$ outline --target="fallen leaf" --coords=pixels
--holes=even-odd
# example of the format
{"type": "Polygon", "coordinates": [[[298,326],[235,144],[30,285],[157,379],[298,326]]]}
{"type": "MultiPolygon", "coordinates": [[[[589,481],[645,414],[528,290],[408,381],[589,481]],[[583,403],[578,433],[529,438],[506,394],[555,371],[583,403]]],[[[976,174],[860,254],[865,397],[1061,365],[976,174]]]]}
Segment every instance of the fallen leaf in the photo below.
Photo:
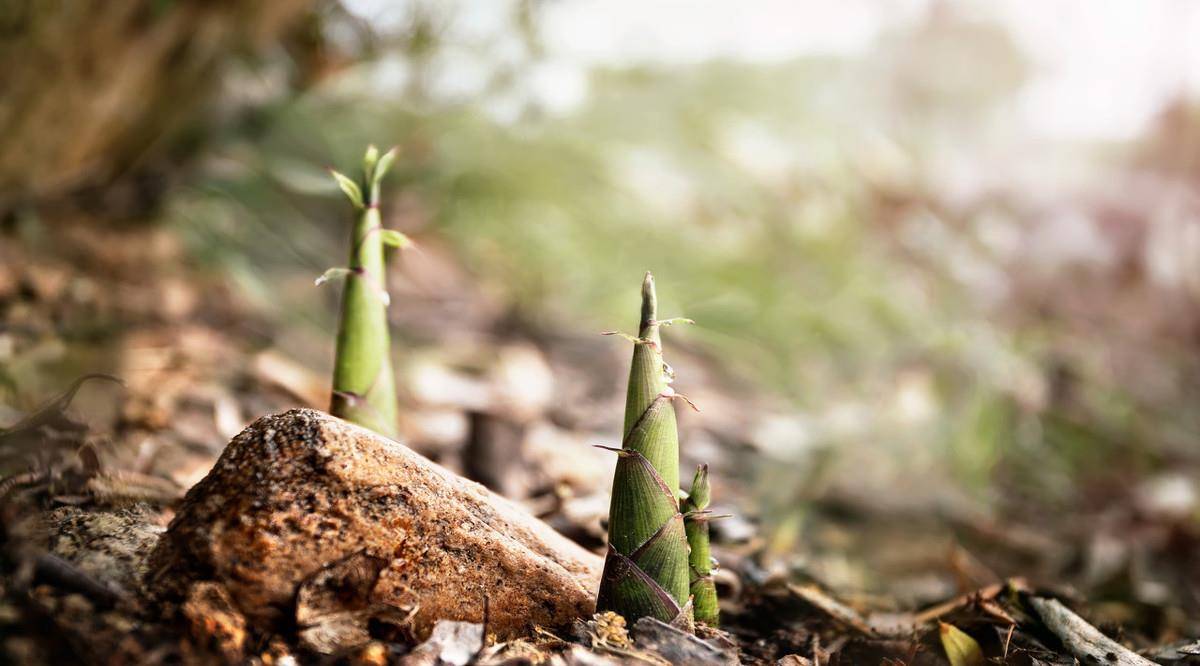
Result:
{"type": "Polygon", "coordinates": [[[981,648],[974,638],[949,623],[939,623],[940,638],[947,657],[950,662],[951,666],[984,666],[985,660],[981,648]]]}

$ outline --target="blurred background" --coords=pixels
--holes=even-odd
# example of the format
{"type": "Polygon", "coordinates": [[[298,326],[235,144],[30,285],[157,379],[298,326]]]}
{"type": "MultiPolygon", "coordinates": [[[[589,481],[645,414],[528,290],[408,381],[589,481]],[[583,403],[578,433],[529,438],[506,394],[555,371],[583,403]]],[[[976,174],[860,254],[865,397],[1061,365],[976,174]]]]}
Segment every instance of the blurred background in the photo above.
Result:
{"type": "Polygon", "coordinates": [[[119,404],[81,394],[79,406],[103,431],[102,461],[190,485],[203,475],[230,436],[262,413],[300,404],[325,408],[339,290],[312,280],[346,259],[350,213],[325,168],[354,171],[366,144],[399,145],[401,156],[385,187],[384,224],[409,234],[418,246],[391,258],[392,318],[406,441],[419,450],[512,496],[588,545],[601,545],[610,460],[588,445],[618,441],[629,347],[599,331],[634,328],[642,272],[655,272],[662,312],[699,322],[667,331],[667,355],[699,413],[682,413],[684,464],[711,463],[718,507],[737,516],[717,525],[730,557],[817,580],[847,594],[878,594],[910,607],[1016,573],[1079,585],[1121,619],[1150,608],[1157,630],[1186,632],[1200,612],[1200,445],[1200,8],[1185,0],[1127,3],[760,0],[732,3],[565,0],[192,2],[48,3],[18,0],[0,11],[0,423],[11,423],[88,372],[113,373],[128,384],[119,404]]]}

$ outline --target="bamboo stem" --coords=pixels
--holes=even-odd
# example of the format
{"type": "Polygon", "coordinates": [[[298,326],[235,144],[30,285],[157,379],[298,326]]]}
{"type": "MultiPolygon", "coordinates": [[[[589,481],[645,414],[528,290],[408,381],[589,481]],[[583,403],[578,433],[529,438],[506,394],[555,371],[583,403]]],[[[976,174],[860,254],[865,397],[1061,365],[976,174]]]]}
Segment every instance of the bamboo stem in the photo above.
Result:
{"type": "Polygon", "coordinates": [[[683,517],[679,509],[678,436],[672,397],[663,357],[653,276],[647,273],[642,286],[642,303],[638,335],[635,339],[628,387],[623,441],[618,456],[610,514],[608,554],[597,601],[598,611],[610,610],[625,616],[631,623],[646,615],[667,622],[690,621],[688,547],[683,517]]]}
{"type": "Polygon", "coordinates": [[[383,230],[379,208],[379,184],[391,162],[394,150],[381,157],[372,145],[366,155],[362,180],[358,184],[335,172],[334,176],[357,210],[352,232],[352,243],[342,301],[330,411],[334,415],[359,424],[391,438],[397,437],[397,404],[395,382],[390,356],[390,337],[387,320],[388,293],[386,289],[385,240],[391,232],[383,230]]]}
{"type": "Polygon", "coordinates": [[[684,500],[682,510],[684,514],[686,534],[689,547],[690,590],[693,600],[694,620],[716,627],[719,622],[719,608],[713,573],[714,560],[711,555],[710,544],[709,522],[713,518],[707,510],[710,500],[710,490],[707,464],[702,464],[698,468],[690,489],[688,497],[684,500]]]}

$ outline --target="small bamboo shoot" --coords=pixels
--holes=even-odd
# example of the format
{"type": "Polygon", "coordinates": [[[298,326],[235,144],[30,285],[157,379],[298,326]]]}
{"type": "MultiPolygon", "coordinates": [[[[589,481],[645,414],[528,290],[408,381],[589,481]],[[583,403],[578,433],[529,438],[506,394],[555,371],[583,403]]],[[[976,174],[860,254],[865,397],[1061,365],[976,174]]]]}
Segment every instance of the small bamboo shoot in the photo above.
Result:
{"type": "Polygon", "coordinates": [[[688,548],[683,518],[678,505],[679,482],[677,429],[669,374],[664,363],[653,277],[647,272],[643,284],[639,332],[635,341],[627,394],[623,443],[618,455],[610,512],[609,547],[597,602],[598,611],[615,611],[632,623],[646,615],[667,622],[690,620],[688,548]]]}
{"type": "Polygon", "coordinates": [[[712,573],[714,562],[710,550],[709,522],[713,518],[707,510],[710,500],[710,490],[707,465],[700,465],[693,480],[688,497],[684,500],[682,508],[689,547],[690,589],[693,601],[694,620],[716,627],[719,621],[718,598],[712,573]]]}
{"type": "Polygon", "coordinates": [[[383,229],[379,209],[380,183],[395,157],[394,149],[380,156],[377,148],[370,146],[364,158],[362,179],[357,182],[335,171],[332,175],[355,209],[349,267],[329,270],[317,283],[338,275],[345,278],[337,345],[330,413],[390,437],[397,437],[397,404],[395,382],[390,356],[390,339],[387,320],[388,297],[384,255],[384,245],[405,246],[408,239],[398,232],[383,229]]]}

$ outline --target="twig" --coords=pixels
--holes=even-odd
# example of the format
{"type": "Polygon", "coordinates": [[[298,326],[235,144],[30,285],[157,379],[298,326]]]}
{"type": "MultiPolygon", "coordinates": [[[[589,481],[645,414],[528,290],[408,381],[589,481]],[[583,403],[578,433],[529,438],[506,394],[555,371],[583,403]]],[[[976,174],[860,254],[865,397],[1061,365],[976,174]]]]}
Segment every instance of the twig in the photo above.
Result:
{"type": "Polygon", "coordinates": [[[916,614],[913,619],[915,624],[924,624],[980,601],[994,599],[1004,588],[1004,584],[996,583],[959,596],[929,608],[916,614]]]}
{"type": "Polygon", "coordinates": [[[1108,637],[1077,615],[1056,599],[1042,598],[1030,596],[1028,601],[1047,628],[1054,633],[1068,650],[1083,662],[1092,663],[1112,664],[1116,666],[1154,666],[1154,662],[1148,660],[1129,650],[1108,637]]]}
{"type": "Polygon", "coordinates": [[[790,592],[802,600],[840,623],[848,626],[867,636],[874,636],[877,634],[857,612],[826,594],[814,585],[797,585],[789,583],[787,586],[790,592]]]}
{"type": "Polygon", "coordinates": [[[124,382],[119,378],[101,373],[90,373],[77,378],[65,392],[42,405],[37,410],[9,428],[0,430],[0,436],[7,438],[33,431],[43,426],[49,425],[67,409],[82,386],[92,380],[104,380],[112,382],[124,387],[124,382]]]}
{"type": "Polygon", "coordinates": [[[43,553],[35,559],[35,573],[37,577],[61,587],[81,593],[106,606],[111,606],[129,597],[127,592],[111,583],[107,585],[93,578],[71,563],[53,554],[43,553]]]}

